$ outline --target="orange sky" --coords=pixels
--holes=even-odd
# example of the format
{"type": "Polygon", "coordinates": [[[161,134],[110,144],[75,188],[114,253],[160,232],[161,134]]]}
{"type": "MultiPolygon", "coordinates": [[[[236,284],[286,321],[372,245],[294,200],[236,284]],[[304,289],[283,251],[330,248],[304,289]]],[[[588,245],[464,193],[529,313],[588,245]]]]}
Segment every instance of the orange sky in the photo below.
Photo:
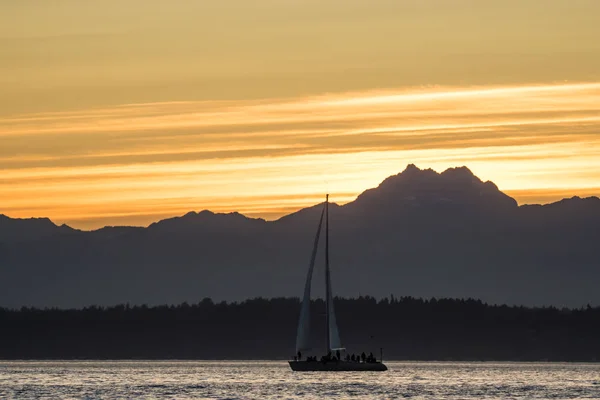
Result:
{"type": "Polygon", "coordinates": [[[376,0],[367,7],[357,1],[289,2],[258,1],[252,9],[237,0],[229,0],[211,7],[190,1],[104,2],[102,7],[86,2],[67,0],[55,2],[26,1],[0,4],[0,212],[13,217],[48,216],[56,222],[87,229],[113,224],[144,224],[192,210],[235,211],[270,219],[320,201],[328,191],[333,201],[344,203],[410,163],[440,171],[448,167],[466,165],[483,180],[491,180],[521,203],[548,202],[572,195],[600,195],[600,31],[595,17],[600,14],[600,1],[543,1],[490,3],[461,0],[450,5],[440,0],[396,2],[376,0]]]}

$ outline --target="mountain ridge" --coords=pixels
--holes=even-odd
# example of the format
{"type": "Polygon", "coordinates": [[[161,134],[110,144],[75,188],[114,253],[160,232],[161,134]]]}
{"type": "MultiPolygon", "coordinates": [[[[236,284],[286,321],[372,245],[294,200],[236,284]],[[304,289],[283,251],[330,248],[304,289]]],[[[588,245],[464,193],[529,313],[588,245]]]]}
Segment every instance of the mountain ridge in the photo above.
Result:
{"type": "MultiPolygon", "coordinates": [[[[339,296],[354,297],[358,295],[466,298],[478,298],[490,303],[536,305],[577,306],[600,301],[596,283],[600,280],[600,199],[574,197],[546,205],[519,205],[492,183],[479,180],[467,167],[450,169],[441,173],[409,166],[402,172],[385,179],[378,187],[365,191],[353,201],[343,205],[330,204],[330,252],[334,290],[339,296]]],[[[176,304],[208,297],[218,300],[238,301],[255,297],[286,297],[300,294],[323,202],[272,221],[247,217],[237,213],[192,212],[159,221],[146,227],[106,227],[90,232],[53,224],[49,219],[0,219],[0,306],[19,307],[23,305],[69,307],[126,303],[137,304],[176,304]]],[[[319,277],[312,285],[317,295],[324,289],[319,277]]],[[[323,262],[322,246],[318,256],[318,266],[323,262]]]]}
{"type": "MultiPolygon", "coordinates": [[[[577,196],[568,197],[554,202],[541,204],[518,204],[516,200],[498,189],[497,185],[491,181],[482,181],[465,166],[449,168],[439,173],[430,168],[422,169],[413,164],[408,164],[404,171],[383,180],[377,187],[368,189],[362,192],[353,200],[343,205],[333,202],[329,204],[332,208],[352,206],[363,201],[372,194],[381,195],[379,191],[386,188],[390,183],[405,182],[413,180],[417,177],[431,179],[449,177],[454,184],[476,183],[488,193],[501,195],[507,207],[554,207],[562,205],[567,206],[570,201],[584,201],[590,204],[595,201],[600,205],[600,198],[596,196],[581,197],[577,196]]],[[[77,231],[82,232],[96,232],[109,229],[113,230],[121,228],[128,229],[142,229],[155,228],[162,224],[168,224],[179,221],[184,223],[197,222],[215,222],[210,218],[223,218],[242,217],[248,220],[265,222],[270,223],[287,220],[319,208],[324,203],[320,203],[306,207],[272,220],[250,217],[236,211],[219,213],[206,209],[199,211],[190,211],[182,215],[178,215],[153,222],[146,226],[118,225],[108,225],[100,228],[89,230],[74,228],[66,224],[57,225],[49,217],[38,217],[16,218],[0,213],[0,228],[8,219],[14,223],[44,223],[47,230],[50,224],[67,232],[77,231]]],[[[439,198],[439,202],[453,200],[446,198],[439,198]]],[[[409,196],[408,201],[414,200],[414,196],[409,196]]]]}

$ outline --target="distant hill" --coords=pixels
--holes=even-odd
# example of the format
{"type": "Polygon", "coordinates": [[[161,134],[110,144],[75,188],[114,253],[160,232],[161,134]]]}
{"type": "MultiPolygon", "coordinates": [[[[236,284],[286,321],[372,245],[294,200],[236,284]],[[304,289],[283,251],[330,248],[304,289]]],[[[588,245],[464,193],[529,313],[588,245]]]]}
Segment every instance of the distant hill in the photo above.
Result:
{"type": "MultiPolygon", "coordinates": [[[[464,167],[449,169],[441,173],[409,165],[403,172],[385,179],[377,188],[367,190],[349,204],[330,206],[331,258],[333,286],[336,295],[352,297],[357,295],[478,298],[490,303],[571,306],[600,303],[600,201],[597,197],[565,199],[552,204],[518,206],[515,200],[503,193],[491,182],[483,182],[464,167]]],[[[56,225],[47,219],[16,219],[0,216],[0,307],[40,306],[76,307],[93,304],[155,304],[193,302],[205,297],[221,300],[239,300],[255,297],[300,296],[322,205],[316,205],[272,221],[248,218],[238,213],[220,214],[204,211],[160,221],[146,228],[126,227],[109,227],[89,232],[56,225]]],[[[322,293],[321,274],[316,270],[315,293],[322,293]]]]}
{"type": "MultiPolygon", "coordinates": [[[[214,302],[206,297],[197,303],[155,307],[122,305],[68,310],[23,308],[16,311],[0,309],[0,359],[250,359],[290,359],[295,352],[295,340],[300,306],[298,298],[253,299],[237,303],[214,302]]],[[[580,309],[491,306],[474,299],[424,299],[387,297],[379,300],[367,296],[354,299],[334,299],[342,343],[350,353],[372,352],[378,356],[383,347],[386,360],[522,361],[600,361],[600,307],[585,307],[580,309]]],[[[313,350],[303,354],[324,355],[325,303],[319,299],[312,302],[310,342],[313,350]]]]}

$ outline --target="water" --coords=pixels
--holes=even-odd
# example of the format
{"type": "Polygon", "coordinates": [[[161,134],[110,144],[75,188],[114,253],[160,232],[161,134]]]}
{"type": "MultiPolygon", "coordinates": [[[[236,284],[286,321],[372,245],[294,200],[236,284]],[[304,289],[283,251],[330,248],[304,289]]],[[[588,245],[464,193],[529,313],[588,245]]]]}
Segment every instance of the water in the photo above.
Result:
{"type": "Polygon", "coordinates": [[[335,399],[355,398],[384,399],[396,398],[429,399],[579,399],[600,398],[600,364],[538,363],[440,363],[388,362],[389,371],[378,373],[300,373],[291,371],[285,361],[246,362],[184,361],[157,361],[137,362],[115,361],[76,362],[70,361],[55,362],[25,361],[14,362],[0,361],[0,399],[96,399],[164,398],[177,399],[335,399]]]}

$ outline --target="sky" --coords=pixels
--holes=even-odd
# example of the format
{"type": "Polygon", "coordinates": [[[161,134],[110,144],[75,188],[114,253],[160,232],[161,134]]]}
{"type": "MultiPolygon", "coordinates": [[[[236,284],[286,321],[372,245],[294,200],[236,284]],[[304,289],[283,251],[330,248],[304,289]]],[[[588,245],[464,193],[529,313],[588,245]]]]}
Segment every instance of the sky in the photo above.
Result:
{"type": "Polygon", "coordinates": [[[491,180],[520,203],[548,203],[568,196],[600,196],[600,0],[508,0],[493,2],[474,0],[224,0],[216,2],[185,0],[105,0],[101,2],[74,0],[0,0],[0,213],[15,217],[44,217],[85,230],[110,225],[146,225],[159,219],[205,209],[221,212],[239,211],[249,216],[271,219],[321,201],[328,191],[332,201],[343,204],[410,164],[439,171],[464,164],[483,180],[491,180]]]}

